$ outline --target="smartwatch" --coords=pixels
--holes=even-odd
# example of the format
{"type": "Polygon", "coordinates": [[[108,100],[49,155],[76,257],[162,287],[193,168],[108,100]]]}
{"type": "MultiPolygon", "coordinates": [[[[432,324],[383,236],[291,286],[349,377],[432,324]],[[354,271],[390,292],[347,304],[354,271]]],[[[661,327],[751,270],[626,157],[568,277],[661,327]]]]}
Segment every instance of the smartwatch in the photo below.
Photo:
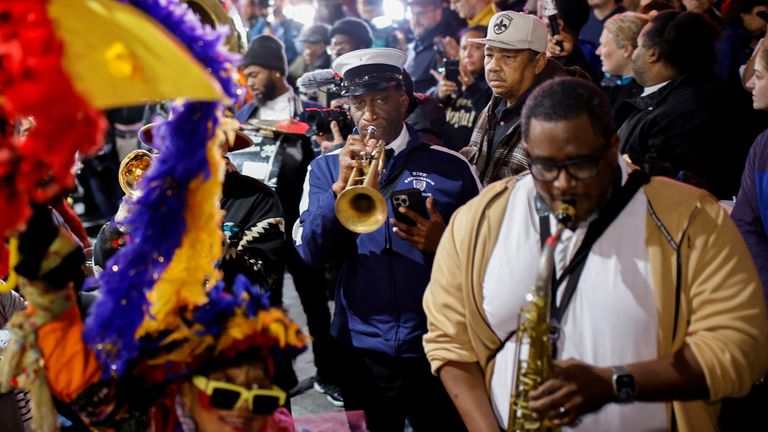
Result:
{"type": "Polygon", "coordinates": [[[635,379],[624,366],[615,366],[611,369],[613,370],[612,381],[614,393],[616,395],[618,403],[625,403],[633,401],[636,395],[635,379]]]}

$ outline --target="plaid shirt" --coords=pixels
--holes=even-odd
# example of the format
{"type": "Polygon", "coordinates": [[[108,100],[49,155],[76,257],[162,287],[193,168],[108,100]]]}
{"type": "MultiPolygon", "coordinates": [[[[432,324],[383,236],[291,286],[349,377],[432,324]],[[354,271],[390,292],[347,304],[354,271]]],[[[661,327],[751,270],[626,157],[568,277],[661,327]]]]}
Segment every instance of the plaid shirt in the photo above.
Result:
{"type": "Polygon", "coordinates": [[[522,108],[532,91],[542,83],[550,79],[567,76],[575,76],[589,80],[588,76],[579,68],[565,68],[561,66],[554,60],[548,59],[545,67],[537,77],[531,87],[508,108],[513,112],[509,120],[512,124],[508,131],[494,147],[492,155],[489,151],[489,138],[493,139],[498,121],[496,112],[503,99],[498,96],[493,96],[486,109],[482,112],[477,121],[468,145],[460,153],[466,157],[475,168],[484,187],[498,180],[521,173],[528,170],[528,156],[522,141],[521,116],[522,108]]]}
{"type": "Polygon", "coordinates": [[[492,155],[489,151],[489,145],[494,136],[497,123],[496,112],[503,99],[495,95],[478,119],[472,134],[469,146],[461,151],[476,169],[483,186],[487,185],[495,181],[524,172],[528,169],[528,162],[527,153],[522,144],[522,135],[520,117],[520,113],[523,103],[522,97],[511,108],[514,114],[510,120],[513,124],[497,145],[492,155]]]}

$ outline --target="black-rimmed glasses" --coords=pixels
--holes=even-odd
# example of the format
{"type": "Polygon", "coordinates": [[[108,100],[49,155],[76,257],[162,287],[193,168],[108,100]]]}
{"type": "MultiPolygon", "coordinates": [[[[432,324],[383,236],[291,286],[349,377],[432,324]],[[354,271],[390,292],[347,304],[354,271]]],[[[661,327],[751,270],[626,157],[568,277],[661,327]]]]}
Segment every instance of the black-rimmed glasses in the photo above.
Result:
{"type": "Polygon", "coordinates": [[[557,179],[564,168],[570,176],[578,180],[584,180],[595,176],[598,172],[600,162],[610,150],[611,146],[606,146],[598,155],[573,159],[564,162],[558,163],[548,160],[542,160],[532,159],[529,163],[531,175],[537,180],[542,181],[551,182],[557,179]]]}

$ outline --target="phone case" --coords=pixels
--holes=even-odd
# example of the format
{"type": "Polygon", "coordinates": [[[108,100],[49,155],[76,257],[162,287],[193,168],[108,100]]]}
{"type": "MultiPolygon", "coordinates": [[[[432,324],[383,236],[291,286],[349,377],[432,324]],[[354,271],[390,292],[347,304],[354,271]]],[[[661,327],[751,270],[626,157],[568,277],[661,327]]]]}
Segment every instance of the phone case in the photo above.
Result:
{"type": "Polygon", "coordinates": [[[412,226],[416,225],[415,221],[409,217],[399,212],[399,207],[406,207],[414,211],[424,217],[428,217],[428,213],[426,207],[426,200],[419,189],[415,188],[393,191],[390,197],[390,200],[392,204],[395,219],[401,222],[412,226]]]}

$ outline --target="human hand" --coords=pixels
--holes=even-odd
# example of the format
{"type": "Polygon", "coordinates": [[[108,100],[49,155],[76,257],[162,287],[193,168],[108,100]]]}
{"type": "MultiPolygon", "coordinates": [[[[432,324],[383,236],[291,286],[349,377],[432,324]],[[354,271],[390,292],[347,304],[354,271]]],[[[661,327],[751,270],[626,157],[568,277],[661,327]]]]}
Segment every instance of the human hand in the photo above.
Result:
{"type": "Polygon", "coordinates": [[[530,408],[539,418],[551,420],[555,426],[561,426],[575,424],[581,416],[596,411],[615,399],[612,382],[612,372],[610,368],[599,368],[574,359],[555,362],[555,367],[551,378],[530,393],[530,408]]]}
{"type": "Polygon", "coordinates": [[[455,95],[458,91],[458,86],[455,82],[445,79],[445,73],[440,74],[434,70],[429,71],[437,81],[438,95],[438,100],[445,100],[455,95]]]}
{"type": "Polygon", "coordinates": [[[470,72],[469,69],[462,64],[459,64],[459,79],[462,85],[462,89],[464,92],[468,88],[475,83],[475,75],[470,72]]]}
{"type": "MultiPolygon", "coordinates": [[[[346,188],[350,178],[356,168],[368,168],[369,162],[362,156],[369,153],[375,148],[377,141],[375,138],[365,139],[359,135],[350,135],[347,139],[346,143],[339,153],[339,172],[337,180],[332,187],[334,194],[338,197],[346,188]]],[[[378,186],[378,179],[374,178],[371,184],[378,186]]],[[[336,128],[338,132],[338,125],[336,128]]]]}
{"type": "Polygon", "coordinates": [[[452,37],[448,36],[438,37],[445,49],[443,53],[444,56],[450,58],[455,59],[459,59],[459,46],[457,42],[452,37]]]}
{"type": "Polygon", "coordinates": [[[324,133],[319,133],[314,136],[316,142],[320,145],[322,153],[326,153],[328,151],[332,148],[340,144],[344,143],[343,135],[340,130],[336,121],[332,121],[330,125],[332,133],[331,132],[331,137],[324,133]]]}
{"type": "Polygon", "coordinates": [[[564,57],[571,54],[573,52],[575,45],[574,39],[566,33],[562,32],[556,36],[548,35],[547,52],[547,57],[564,57]],[[562,49],[561,47],[558,43],[562,44],[562,49]]]}
{"type": "Polygon", "coordinates": [[[400,222],[393,218],[389,222],[394,226],[393,230],[396,235],[402,239],[408,241],[416,248],[424,252],[435,252],[446,226],[444,219],[435,206],[433,197],[429,197],[426,203],[429,219],[423,217],[416,212],[405,207],[400,207],[398,210],[416,222],[415,226],[410,225],[400,222]]]}

